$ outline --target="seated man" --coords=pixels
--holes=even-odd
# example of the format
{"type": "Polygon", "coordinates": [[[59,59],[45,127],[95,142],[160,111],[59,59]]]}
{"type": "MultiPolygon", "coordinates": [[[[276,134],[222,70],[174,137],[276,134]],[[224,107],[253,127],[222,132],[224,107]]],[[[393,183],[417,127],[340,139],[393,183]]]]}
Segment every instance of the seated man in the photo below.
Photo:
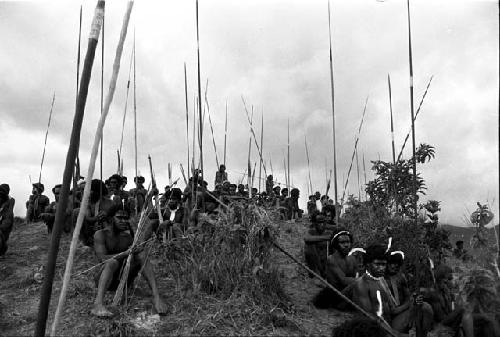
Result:
{"type": "Polygon", "coordinates": [[[249,192],[245,191],[245,186],[242,184],[238,184],[236,195],[237,196],[246,198],[248,197],[248,193],[249,192]]]}
{"type": "MultiPolygon", "coordinates": [[[[328,257],[326,268],[326,278],[328,282],[338,290],[341,291],[356,281],[355,280],[358,263],[355,257],[348,255],[352,247],[353,237],[349,231],[345,230],[340,230],[333,236],[331,246],[335,250],[333,254],[328,257]]],[[[346,305],[343,300],[339,297],[329,288],[325,288],[318,294],[313,301],[318,308],[327,308],[331,307],[342,308],[346,305]]]]}
{"type": "Polygon", "coordinates": [[[173,237],[177,238],[182,236],[187,227],[187,220],[185,217],[185,211],[181,201],[182,197],[182,191],[178,188],[173,188],[171,191],[170,198],[167,202],[167,206],[162,211],[163,222],[159,224],[157,212],[153,212],[148,216],[151,220],[151,227],[154,232],[159,232],[168,231],[172,228],[173,237]]]}
{"type": "Polygon", "coordinates": [[[220,165],[219,169],[216,173],[215,177],[215,181],[214,185],[222,184],[223,182],[228,180],[228,176],[227,174],[225,165],[221,164],[223,165],[220,165]]]}
{"type": "Polygon", "coordinates": [[[43,195],[44,187],[43,183],[33,183],[32,195],[30,195],[29,199],[26,203],[27,212],[26,215],[26,220],[28,223],[32,222],[41,221],[41,215],[44,211],[46,207],[50,204],[50,200],[47,196],[43,195]]]}
{"type": "MultiPolygon", "coordinates": [[[[324,277],[325,277],[325,269],[327,257],[327,243],[330,238],[330,235],[324,235],[324,216],[318,213],[319,214],[313,214],[311,220],[311,224],[307,233],[304,239],[305,244],[304,249],[304,253],[306,264],[309,268],[324,277]]],[[[314,275],[310,274],[311,278],[314,275]]]]}
{"type": "Polygon", "coordinates": [[[424,288],[420,289],[423,296],[423,300],[431,305],[434,323],[438,328],[442,327],[446,328],[455,334],[462,332],[464,337],[491,337],[499,335],[498,326],[496,322],[485,315],[478,313],[473,313],[470,307],[454,303],[454,297],[452,291],[453,286],[452,282],[453,278],[453,273],[451,267],[444,265],[439,265],[435,271],[436,289],[432,288],[424,288]]]}
{"type": "Polygon", "coordinates": [[[11,231],[13,227],[14,219],[13,209],[15,204],[15,200],[9,196],[10,188],[8,184],[1,184],[0,187],[0,256],[4,255],[7,251],[8,246],[7,244],[11,231]]]}
{"type": "MultiPolygon", "coordinates": [[[[390,256],[386,253],[387,247],[384,245],[375,244],[367,247],[365,257],[365,264],[366,270],[364,275],[357,279],[352,288],[352,301],[366,311],[381,318],[390,326],[394,329],[400,332],[407,332],[413,323],[414,311],[411,311],[413,307],[413,301],[406,302],[398,305],[395,300],[384,277],[386,274],[387,263],[390,256]]],[[[425,332],[422,336],[426,336],[429,327],[428,318],[431,311],[430,306],[423,305],[421,296],[415,301],[422,309],[425,332]]]]}
{"type": "MultiPolygon", "coordinates": [[[[79,237],[83,244],[92,248],[93,244],[94,233],[99,230],[104,228],[108,220],[107,213],[115,203],[105,196],[108,194],[106,186],[100,179],[92,179],[91,186],[90,195],[87,209],[85,213],[83,222],[79,237]]],[[[76,224],[76,223],[80,208],[73,209],[73,223],[76,224]]]]}
{"type": "MultiPolygon", "coordinates": [[[[60,191],[62,186],[61,184],[56,184],[52,189],[55,199],[55,201],[49,204],[45,209],[41,216],[47,227],[48,234],[51,234],[55,219],[56,209],[57,211],[57,206],[59,202],[60,191]]],[[[65,233],[69,233],[71,230],[71,215],[72,213],[70,204],[68,204],[67,210],[65,213],[65,219],[63,229],[65,233]]]]}
{"type": "Polygon", "coordinates": [[[122,189],[123,183],[123,179],[120,175],[116,174],[113,174],[108,180],[109,187],[108,194],[109,199],[118,204],[123,204],[123,203],[128,201],[129,193],[125,191],[122,189]]]}
{"type": "Polygon", "coordinates": [[[459,240],[457,241],[456,242],[456,248],[453,249],[453,255],[458,259],[460,259],[464,261],[470,260],[471,257],[470,256],[467,251],[464,247],[464,242],[463,240],[459,240]]]}
{"type": "MultiPolygon", "coordinates": [[[[120,276],[122,268],[125,264],[127,259],[127,254],[113,258],[114,255],[128,251],[133,241],[130,231],[129,214],[126,210],[116,205],[111,208],[108,214],[112,219],[112,226],[98,231],[94,234],[95,252],[100,262],[106,261],[100,271],[95,278],[97,288],[97,294],[93,308],[90,313],[99,317],[109,317],[113,315],[103,304],[104,297],[106,290],[116,290],[120,282],[120,276]]],[[[153,270],[147,259],[142,247],[136,247],[131,251],[132,257],[127,283],[127,286],[131,286],[136,276],[141,272],[152,290],[154,307],[159,314],[166,314],[166,306],[160,297],[153,270]]],[[[147,236],[144,240],[148,240],[147,236]]]]}

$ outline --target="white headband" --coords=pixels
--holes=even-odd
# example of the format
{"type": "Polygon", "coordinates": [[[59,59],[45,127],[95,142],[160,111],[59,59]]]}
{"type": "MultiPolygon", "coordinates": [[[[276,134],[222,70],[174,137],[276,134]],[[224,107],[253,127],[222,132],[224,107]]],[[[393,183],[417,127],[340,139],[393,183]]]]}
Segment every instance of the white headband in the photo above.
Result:
{"type": "Polygon", "coordinates": [[[390,253],[391,257],[393,255],[400,254],[402,256],[403,260],[405,259],[405,255],[404,252],[400,251],[394,251],[390,253]]]}
{"type": "Polygon", "coordinates": [[[334,235],[332,240],[336,238],[337,236],[342,235],[350,235],[350,232],[345,230],[341,231],[334,235]]]}
{"type": "Polygon", "coordinates": [[[365,249],[361,248],[354,248],[348,253],[348,257],[349,256],[357,252],[360,252],[366,254],[366,253],[365,249]]]}

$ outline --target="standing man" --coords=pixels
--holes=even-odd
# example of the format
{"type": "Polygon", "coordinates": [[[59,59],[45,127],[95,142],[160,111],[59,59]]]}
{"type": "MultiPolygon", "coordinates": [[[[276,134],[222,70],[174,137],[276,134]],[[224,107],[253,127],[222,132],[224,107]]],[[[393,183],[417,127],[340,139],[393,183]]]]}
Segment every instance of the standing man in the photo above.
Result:
{"type": "Polygon", "coordinates": [[[26,203],[27,212],[26,216],[26,220],[28,223],[42,220],[41,215],[44,211],[46,207],[50,204],[50,200],[47,196],[43,195],[44,189],[44,184],[40,183],[33,184],[32,195],[30,195],[29,199],[26,203]]]}
{"type": "Polygon", "coordinates": [[[10,188],[8,184],[1,184],[0,187],[0,257],[6,253],[8,247],[7,244],[13,225],[14,221],[13,209],[15,204],[15,200],[9,196],[10,188]]]}
{"type": "Polygon", "coordinates": [[[130,197],[134,198],[136,201],[135,206],[137,214],[141,212],[145,203],[147,192],[143,185],[146,179],[142,176],[136,176],[138,177],[134,177],[134,183],[137,186],[129,191],[130,197]]]}
{"type": "Polygon", "coordinates": [[[225,165],[221,164],[223,165],[220,165],[219,169],[216,173],[214,186],[215,186],[219,184],[223,184],[224,181],[228,180],[226,169],[225,165]]]}
{"type": "MultiPolygon", "coordinates": [[[[51,203],[45,208],[44,213],[41,214],[41,217],[45,223],[47,227],[48,234],[51,234],[53,226],[55,219],[55,215],[59,202],[60,192],[62,185],[57,183],[52,189],[55,199],[55,201],[51,203]]],[[[63,228],[65,233],[69,233],[71,230],[71,215],[72,213],[71,208],[71,204],[68,204],[68,207],[66,211],[64,224],[63,228]]]]}

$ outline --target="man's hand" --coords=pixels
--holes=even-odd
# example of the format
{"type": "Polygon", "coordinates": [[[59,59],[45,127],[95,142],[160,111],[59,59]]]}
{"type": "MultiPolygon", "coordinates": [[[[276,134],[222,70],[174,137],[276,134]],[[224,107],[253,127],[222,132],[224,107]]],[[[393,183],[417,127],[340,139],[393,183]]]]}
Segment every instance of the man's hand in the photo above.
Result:
{"type": "Polygon", "coordinates": [[[424,301],[423,300],[423,295],[421,294],[413,293],[413,303],[416,305],[420,306],[422,305],[424,301]]]}
{"type": "Polygon", "coordinates": [[[97,221],[104,221],[106,217],[106,213],[105,212],[101,210],[101,212],[100,210],[96,217],[97,219],[97,221]]]}

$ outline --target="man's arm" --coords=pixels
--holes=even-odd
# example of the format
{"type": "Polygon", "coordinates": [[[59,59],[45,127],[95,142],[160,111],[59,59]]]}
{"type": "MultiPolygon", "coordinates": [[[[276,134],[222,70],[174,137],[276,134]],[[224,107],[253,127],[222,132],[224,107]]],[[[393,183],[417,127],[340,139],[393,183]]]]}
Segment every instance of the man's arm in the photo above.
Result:
{"type": "Polygon", "coordinates": [[[340,284],[342,288],[341,290],[351,284],[355,281],[355,278],[346,276],[346,275],[335,260],[334,258],[330,258],[328,259],[327,268],[327,281],[333,284],[340,284]]]}
{"type": "MultiPolygon", "coordinates": [[[[114,255],[108,254],[108,251],[105,244],[106,240],[105,234],[104,230],[98,230],[94,235],[94,250],[96,255],[100,262],[102,262],[109,259],[114,257],[114,255]]],[[[128,254],[123,254],[123,256],[115,257],[116,260],[120,260],[126,257],[127,255],[128,254]]]]}
{"type": "Polygon", "coordinates": [[[373,310],[372,306],[372,303],[370,297],[369,288],[361,282],[357,282],[354,287],[353,292],[353,301],[363,309],[368,312],[373,314],[377,313],[373,310]]]}

